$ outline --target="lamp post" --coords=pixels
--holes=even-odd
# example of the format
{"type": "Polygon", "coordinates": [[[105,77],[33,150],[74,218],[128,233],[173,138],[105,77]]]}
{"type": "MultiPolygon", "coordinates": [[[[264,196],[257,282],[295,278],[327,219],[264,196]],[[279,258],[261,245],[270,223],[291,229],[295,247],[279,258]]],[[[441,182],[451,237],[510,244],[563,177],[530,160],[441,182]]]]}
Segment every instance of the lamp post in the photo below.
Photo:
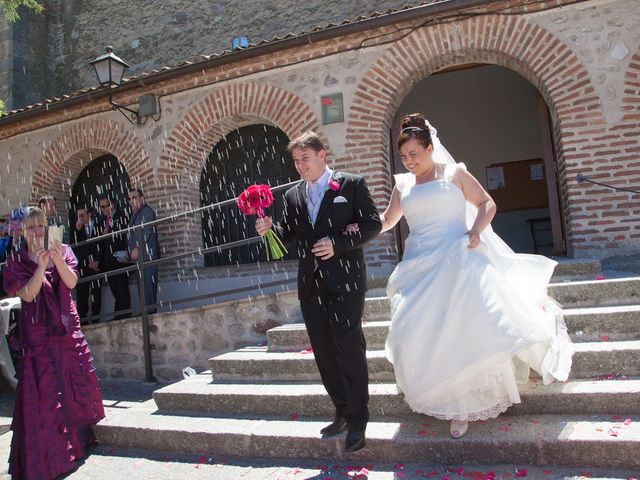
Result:
{"type": "Polygon", "coordinates": [[[112,100],[111,86],[120,86],[123,78],[124,72],[130,66],[113,53],[113,48],[107,45],[105,54],[98,57],[90,63],[94,68],[100,85],[109,87],[108,100],[113,109],[119,111],[132,123],[140,123],[140,117],[139,112],[119,104],[112,100]],[[129,112],[130,118],[123,111],[129,112]]]}

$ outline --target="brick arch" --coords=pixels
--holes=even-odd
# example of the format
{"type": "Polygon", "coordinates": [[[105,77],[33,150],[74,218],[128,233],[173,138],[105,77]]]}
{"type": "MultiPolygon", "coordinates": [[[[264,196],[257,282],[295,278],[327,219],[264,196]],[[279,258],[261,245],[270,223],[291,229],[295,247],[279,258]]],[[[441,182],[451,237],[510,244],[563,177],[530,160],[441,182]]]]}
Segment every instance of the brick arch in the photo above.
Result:
{"type": "Polygon", "coordinates": [[[55,138],[46,148],[33,173],[31,192],[31,202],[36,203],[39,197],[45,194],[55,195],[58,211],[64,218],[67,214],[72,187],[82,170],[94,159],[106,154],[114,155],[128,172],[132,184],[146,188],[153,184],[153,176],[148,155],[141,141],[132,131],[122,124],[106,120],[92,120],[72,125],[55,138]]]}
{"type": "MultiPolygon", "coordinates": [[[[572,50],[551,33],[521,17],[509,16],[479,16],[459,22],[421,28],[390,47],[363,76],[356,90],[349,116],[349,126],[347,132],[347,146],[351,157],[368,159],[370,172],[376,179],[372,186],[378,201],[386,202],[391,192],[389,146],[389,131],[398,108],[403,100],[417,83],[443,68],[468,63],[496,64],[510,69],[520,74],[538,89],[549,107],[553,120],[558,162],[564,163],[562,139],[566,136],[575,134],[575,130],[591,124],[603,124],[604,117],[600,100],[586,70],[572,50]]],[[[569,196],[566,178],[560,168],[559,179],[564,196],[561,200],[565,211],[569,196]]]]}
{"type": "MultiPolygon", "coordinates": [[[[318,133],[330,151],[327,138],[313,109],[298,96],[281,88],[259,83],[238,83],[221,87],[202,100],[185,114],[170,134],[160,158],[158,172],[165,180],[164,203],[158,210],[168,214],[199,207],[199,193],[201,172],[213,147],[230,132],[242,126],[258,123],[268,124],[280,128],[290,139],[307,130],[312,130],[318,133]]],[[[173,239],[172,246],[178,250],[195,250],[202,245],[202,229],[200,216],[194,216],[184,220],[172,230],[173,239]]],[[[203,259],[196,259],[196,264],[203,264],[203,259]]]]}
{"type": "Polygon", "coordinates": [[[640,50],[638,50],[632,58],[628,67],[625,73],[623,95],[621,108],[623,115],[623,121],[637,121],[640,110],[640,80],[640,50]]]}

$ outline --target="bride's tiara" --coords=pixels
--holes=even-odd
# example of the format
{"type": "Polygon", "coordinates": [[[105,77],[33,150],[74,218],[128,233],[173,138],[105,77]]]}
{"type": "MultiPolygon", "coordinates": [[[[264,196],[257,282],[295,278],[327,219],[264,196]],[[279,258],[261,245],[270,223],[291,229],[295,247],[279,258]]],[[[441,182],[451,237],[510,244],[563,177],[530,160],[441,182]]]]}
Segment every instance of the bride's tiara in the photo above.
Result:
{"type": "Polygon", "coordinates": [[[431,133],[429,129],[425,129],[420,127],[414,126],[409,126],[409,127],[402,128],[400,132],[403,133],[409,131],[418,131],[425,132],[429,134],[431,133]]]}

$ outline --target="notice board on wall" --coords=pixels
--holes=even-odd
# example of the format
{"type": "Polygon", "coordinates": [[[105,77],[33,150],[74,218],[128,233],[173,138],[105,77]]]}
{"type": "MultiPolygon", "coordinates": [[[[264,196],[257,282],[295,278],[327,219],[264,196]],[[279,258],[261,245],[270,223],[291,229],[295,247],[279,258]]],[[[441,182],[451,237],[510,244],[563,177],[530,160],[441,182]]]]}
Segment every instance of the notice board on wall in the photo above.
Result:
{"type": "Polygon", "coordinates": [[[496,203],[498,211],[508,211],[548,207],[548,198],[543,159],[526,160],[493,164],[486,167],[487,190],[496,203]]]}

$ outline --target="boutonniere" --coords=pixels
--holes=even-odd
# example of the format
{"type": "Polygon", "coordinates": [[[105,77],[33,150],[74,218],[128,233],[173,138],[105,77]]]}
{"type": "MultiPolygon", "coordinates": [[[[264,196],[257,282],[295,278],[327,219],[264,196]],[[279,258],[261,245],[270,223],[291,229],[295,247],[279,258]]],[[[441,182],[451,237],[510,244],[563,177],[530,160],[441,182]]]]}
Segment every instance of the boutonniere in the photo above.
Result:
{"type": "Polygon", "coordinates": [[[328,189],[332,190],[333,191],[338,191],[340,188],[340,183],[336,180],[332,178],[330,178],[328,182],[328,189]]]}

